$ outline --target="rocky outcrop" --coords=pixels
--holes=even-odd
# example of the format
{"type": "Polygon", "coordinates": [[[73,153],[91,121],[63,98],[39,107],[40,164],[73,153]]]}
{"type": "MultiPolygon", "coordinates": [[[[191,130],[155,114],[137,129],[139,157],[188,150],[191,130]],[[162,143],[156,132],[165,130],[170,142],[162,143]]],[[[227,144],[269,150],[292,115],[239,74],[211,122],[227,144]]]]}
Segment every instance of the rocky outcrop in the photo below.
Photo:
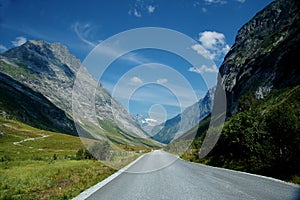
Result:
{"type": "Polygon", "coordinates": [[[257,99],[262,98],[273,89],[277,88],[293,86],[300,83],[300,54],[300,6],[298,1],[294,0],[279,0],[274,2],[258,13],[247,23],[239,30],[234,44],[226,56],[220,68],[222,79],[221,83],[227,94],[228,110],[232,115],[238,111],[238,101],[246,92],[251,91],[257,99]]]}

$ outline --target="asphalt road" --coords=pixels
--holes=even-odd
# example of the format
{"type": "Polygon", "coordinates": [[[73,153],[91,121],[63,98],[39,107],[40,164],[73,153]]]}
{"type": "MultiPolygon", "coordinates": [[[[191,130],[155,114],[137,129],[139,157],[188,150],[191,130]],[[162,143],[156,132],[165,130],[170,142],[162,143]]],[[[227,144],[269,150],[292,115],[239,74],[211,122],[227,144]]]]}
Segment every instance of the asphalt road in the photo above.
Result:
{"type": "Polygon", "coordinates": [[[192,163],[186,162],[170,154],[163,151],[155,151],[145,155],[127,170],[129,171],[123,173],[87,198],[90,200],[165,200],[190,200],[213,199],[221,200],[222,199],[269,199],[271,200],[300,199],[300,188],[296,186],[268,178],[251,175],[192,163]]]}

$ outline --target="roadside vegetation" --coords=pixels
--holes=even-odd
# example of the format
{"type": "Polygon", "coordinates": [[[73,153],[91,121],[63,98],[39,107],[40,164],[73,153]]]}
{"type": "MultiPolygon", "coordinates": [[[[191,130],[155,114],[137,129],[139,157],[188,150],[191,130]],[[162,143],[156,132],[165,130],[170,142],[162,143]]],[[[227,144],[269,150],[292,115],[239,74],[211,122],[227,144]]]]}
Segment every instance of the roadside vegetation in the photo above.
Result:
{"type": "Polygon", "coordinates": [[[84,143],[90,144],[90,151],[84,146],[80,138],[74,136],[37,129],[13,120],[11,120],[0,117],[0,199],[70,199],[77,195],[81,192],[102,180],[112,174],[118,169],[126,165],[138,157],[142,153],[146,151],[143,147],[131,147],[119,145],[118,148],[107,142],[102,143],[98,141],[88,139],[84,139],[84,143]],[[118,151],[117,149],[126,149],[126,153],[118,151]],[[103,162],[97,160],[98,155],[103,162]],[[93,156],[90,152],[94,151],[93,156]]]}
{"type": "MultiPolygon", "coordinates": [[[[265,175],[296,183],[300,184],[300,124],[300,85],[293,88],[282,89],[274,91],[265,98],[257,101],[252,93],[245,94],[240,100],[239,105],[239,112],[227,120],[223,129],[222,134],[215,148],[203,159],[199,159],[198,155],[209,124],[209,117],[201,122],[200,122],[196,137],[191,146],[181,157],[186,160],[194,162],[200,162],[206,164],[265,175]]],[[[167,150],[175,152],[183,142],[184,137],[169,145],[167,150]]],[[[184,135],[192,134],[193,130],[184,135]]]]}

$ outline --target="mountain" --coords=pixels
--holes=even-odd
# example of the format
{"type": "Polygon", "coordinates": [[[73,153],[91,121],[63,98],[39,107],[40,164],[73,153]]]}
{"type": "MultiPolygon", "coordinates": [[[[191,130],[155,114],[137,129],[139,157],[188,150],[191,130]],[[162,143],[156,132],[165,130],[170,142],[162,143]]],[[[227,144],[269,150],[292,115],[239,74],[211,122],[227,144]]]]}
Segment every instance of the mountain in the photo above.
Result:
{"type": "Polygon", "coordinates": [[[152,137],[154,139],[158,141],[166,144],[179,137],[199,123],[201,120],[211,113],[214,97],[215,90],[216,88],[214,87],[210,89],[209,89],[205,96],[197,102],[194,104],[188,107],[180,114],[171,119],[167,120],[163,125],[159,125],[163,128],[159,127],[160,131],[152,137]]]}
{"type": "Polygon", "coordinates": [[[300,55],[300,45],[299,47],[300,38],[299,1],[293,0],[279,0],[274,2],[258,13],[247,23],[239,30],[234,44],[226,56],[220,68],[222,79],[221,85],[225,88],[227,95],[228,110],[230,114],[238,113],[239,100],[242,96],[249,92],[253,93],[257,99],[263,98],[274,89],[279,88],[283,88],[296,85],[300,83],[300,60],[298,59],[300,55]]]}
{"type": "Polygon", "coordinates": [[[150,137],[154,135],[154,134],[158,132],[159,131],[155,132],[155,130],[156,130],[160,127],[162,126],[160,121],[159,121],[155,119],[153,119],[149,117],[145,117],[141,115],[137,115],[136,117],[136,121],[138,122],[140,126],[150,137]]]}
{"type": "MultiPolygon", "coordinates": [[[[269,5],[257,14],[239,30],[234,44],[226,56],[220,68],[221,77],[219,77],[217,88],[224,87],[227,97],[228,110],[227,118],[217,143],[205,158],[201,157],[205,136],[214,135],[214,129],[208,132],[209,117],[199,123],[197,133],[195,128],[186,133],[181,139],[188,139],[189,135],[198,134],[190,148],[183,156],[187,160],[206,163],[210,165],[261,174],[300,184],[300,168],[300,80],[300,63],[298,59],[300,55],[300,2],[295,0],[277,0],[269,5]]],[[[173,143],[170,149],[177,149],[183,142],[178,140],[173,143]]]]}
{"type": "Polygon", "coordinates": [[[81,122],[80,126],[86,131],[90,132],[94,137],[99,138],[107,137],[115,142],[125,144],[132,144],[132,140],[136,138],[147,138],[145,134],[140,128],[138,124],[123,107],[121,104],[111,97],[109,93],[94,79],[82,65],[79,59],[70,53],[66,47],[59,43],[51,43],[44,41],[39,41],[31,40],[18,47],[9,50],[0,55],[0,72],[9,76],[16,81],[35,92],[39,93],[55,106],[65,112],[69,116],[74,116],[72,109],[72,96],[73,88],[76,78],[76,73],[80,70],[81,79],[88,85],[82,85],[81,90],[74,93],[79,101],[75,102],[74,106],[85,109],[84,116],[80,116],[81,122]],[[94,105],[81,105],[86,101],[87,97],[84,92],[90,94],[95,91],[89,88],[96,86],[94,105]],[[95,116],[92,111],[95,105],[95,116]]]}

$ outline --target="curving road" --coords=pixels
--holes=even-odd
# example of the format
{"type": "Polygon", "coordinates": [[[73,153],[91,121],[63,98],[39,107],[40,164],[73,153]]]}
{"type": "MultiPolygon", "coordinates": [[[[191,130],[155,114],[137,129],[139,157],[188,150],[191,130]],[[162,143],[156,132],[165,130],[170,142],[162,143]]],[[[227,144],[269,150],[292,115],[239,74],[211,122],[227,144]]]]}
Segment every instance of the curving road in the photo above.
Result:
{"type": "Polygon", "coordinates": [[[161,151],[154,151],[145,155],[140,159],[125,172],[121,174],[88,197],[89,200],[161,200],[190,200],[213,199],[221,200],[222,199],[269,199],[271,200],[300,199],[300,187],[274,179],[228,170],[192,163],[186,162],[171,154],[161,151]]]}

